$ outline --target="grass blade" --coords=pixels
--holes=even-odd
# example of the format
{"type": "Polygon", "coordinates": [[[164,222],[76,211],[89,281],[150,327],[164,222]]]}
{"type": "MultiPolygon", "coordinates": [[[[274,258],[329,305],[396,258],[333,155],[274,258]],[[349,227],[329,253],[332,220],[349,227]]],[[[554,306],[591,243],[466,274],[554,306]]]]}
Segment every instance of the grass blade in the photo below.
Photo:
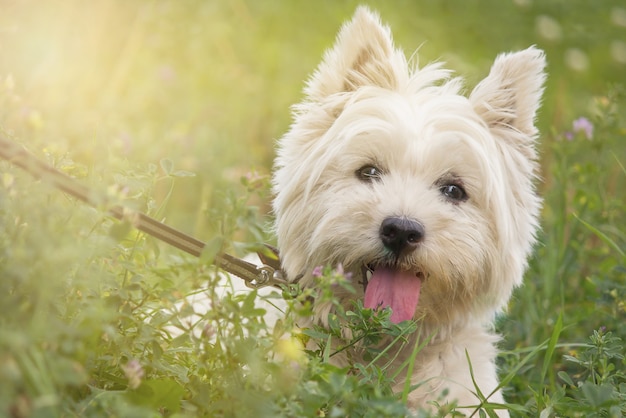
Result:
{"type": "Polygon", "coordinates": [[[595,227],[579,217],[577,214],[574,214],[574,217],[578,220],[592,232],[608,245],[617,251],[622,257],[626,257],[626,252],[620,248],[620,246],[614,241],[605,234],[595,227]]]}
{"type": "Polygon", "coordinates": [[[545,381],[548,370],[552,364],[552,360],[555,349],[557,345],[558,340],[563,327],[562,313],[559,313],[558,317],[551,336],[547,346],[542,367],[541,382],[545,381]]]}

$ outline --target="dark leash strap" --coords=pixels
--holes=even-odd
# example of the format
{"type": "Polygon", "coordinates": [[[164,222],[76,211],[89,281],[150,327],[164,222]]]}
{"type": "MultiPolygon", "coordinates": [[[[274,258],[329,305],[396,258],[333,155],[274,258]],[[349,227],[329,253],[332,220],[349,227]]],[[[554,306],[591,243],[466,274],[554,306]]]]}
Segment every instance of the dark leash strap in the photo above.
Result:
{"type": "MultiPolygon", "coordinates": [[[[94,207],[101,207],[107,203],[105,199],[71,177],[43,162],[13,141],[7,139],[0,133],[0,157],[25,170],[35,177],[43,180],[66,193],[94,207]]],[[[283,277],[278,256],[278,251],[273,247],[266,245],[274,257],[259,253],[263,265],[259,266],[225,253],[215,255],[213,262],[217,267],[244,280],[249,288],[258,288],[268,286],[278,286],[288,284],[283,277]]],[[[114,217],[120,220],[127,220],[137,229],[153,237],[169,244],[181,250],[197,257],[201,256],[205,246],[203,242],[163,223],[145,214],[119,205],[108,208],[108,212],[114,217]]]]}

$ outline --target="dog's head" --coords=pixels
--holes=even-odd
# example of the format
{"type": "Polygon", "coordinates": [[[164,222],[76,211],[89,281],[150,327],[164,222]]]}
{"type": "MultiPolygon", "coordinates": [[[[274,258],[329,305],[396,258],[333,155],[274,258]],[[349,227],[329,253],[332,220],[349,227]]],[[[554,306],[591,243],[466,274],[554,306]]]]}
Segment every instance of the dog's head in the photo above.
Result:
{"type": "Polygon", "coordinates": [[[303,276],[303,283],[310,284],[311,271],[318,265],[341,265],[356,278],[370,279],[364,295],[366,307],[391,306],[395,322],[419,315],[441,324],[461,315],[491,316],[506,303],[513,288],[520,283],[534,239],[540,203],[532,184],[537,170],[535,143],[537,132],[533,123],[543,89],[545,60],[542,52],[534,48],[497,57],[489,75],[467,96],[461,94],[462,82],[437,63],[415,69],[394,45],[389,31],[371,11],[359,7],[353,19],[342,28],[336,42],[305,87],[306,100],[294,107],[294,121],[288,133],[280,140],[274,179],[276,229],[283,265],[289,277],[303,276]]]}

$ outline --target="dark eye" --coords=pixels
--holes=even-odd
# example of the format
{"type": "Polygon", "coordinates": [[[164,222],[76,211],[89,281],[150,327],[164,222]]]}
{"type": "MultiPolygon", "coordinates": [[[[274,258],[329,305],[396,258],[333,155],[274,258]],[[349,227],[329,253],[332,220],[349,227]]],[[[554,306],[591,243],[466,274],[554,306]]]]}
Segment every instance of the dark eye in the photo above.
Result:
{"type": "Polygon", "coordinates": [[[440,187],[440,191],[445,197],[451,201],[456,202],[454,203],[462,202],[468,199],[468,196],[466,192],[463,187],[457,184],[447,184],[440,187]]]}
{"type": "Polygon", "coordinates": [[[382,175],[382,171],[378,168],[374,166],[369,165],[361,168],[356,171],[356,176],[362,181],[367,182],[371,182],[380,179],[382,175]]]}

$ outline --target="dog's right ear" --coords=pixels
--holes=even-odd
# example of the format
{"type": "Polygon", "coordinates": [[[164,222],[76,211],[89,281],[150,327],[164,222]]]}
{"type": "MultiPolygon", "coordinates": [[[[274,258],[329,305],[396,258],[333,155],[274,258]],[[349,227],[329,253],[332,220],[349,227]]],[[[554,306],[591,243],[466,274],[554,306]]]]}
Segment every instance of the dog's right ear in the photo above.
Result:
{"type": "Polygon", "coordinates": [[[323,60],[309,81],[305,90],[308,99],[314,102],[318,102],[331,95],[338,93],[356,91],[359,87],[368,85],[391,89],[395,88],[398,82],[399,69],[406,68],[405,55],[395,50],[389,28],[381,23],[379,16],[364,6],[360,6],[356,11],[352,20],[344,24],[336,40],[334,47],[326,52],[323,60]]]}

